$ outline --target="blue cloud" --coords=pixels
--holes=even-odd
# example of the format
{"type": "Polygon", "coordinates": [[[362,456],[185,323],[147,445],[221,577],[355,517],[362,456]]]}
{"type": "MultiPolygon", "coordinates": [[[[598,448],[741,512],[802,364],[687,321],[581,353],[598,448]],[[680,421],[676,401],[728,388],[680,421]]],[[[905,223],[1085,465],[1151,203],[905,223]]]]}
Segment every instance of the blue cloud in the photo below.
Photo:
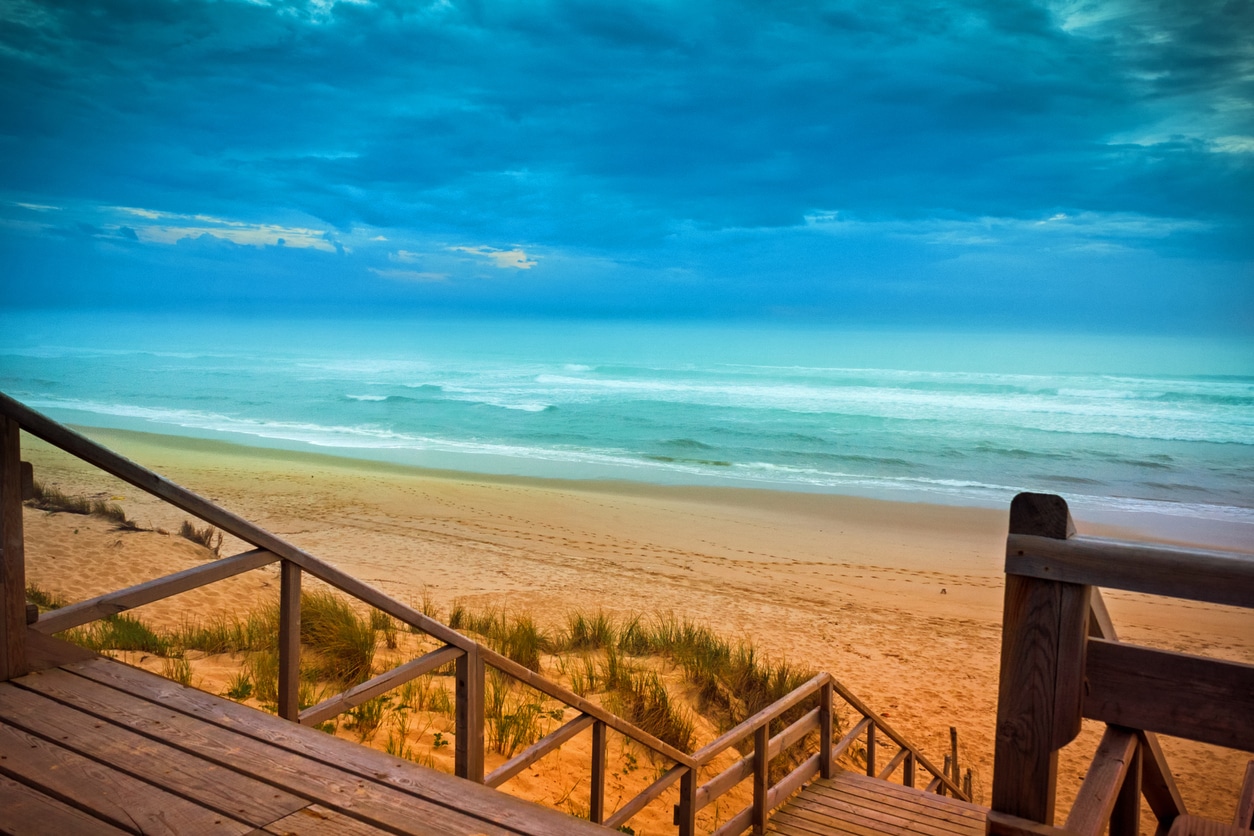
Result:
{"type": "Polygon", "coordinates": [[[77,299],[76,270],[129,283],[151,281],[162,301],[263,298],[285,303],[641,315],[973,317],[1008,306],[1024,312],[1111,309],[1136,287],[1138,316],[1147,323],[1196,327],[1219,317],[1231,327],[1249,328],[1254,194],[1254,11],[1249,4],[1219,2],[731,2],[611,4],[599,2],[214,2],[22,0],[0,10],[0,253],[21,266],[0,285],[0,300],[29,305],[31,284],[56,274],[65,304],[77,299]],[[516,251],[529,269],[497,270],[492,256],[516,251]],[[151,278],[165,270],[198,279],[187,286],[151,278]],[[396,264],[399,251],[417,254],[419,266],[396,264]]]}

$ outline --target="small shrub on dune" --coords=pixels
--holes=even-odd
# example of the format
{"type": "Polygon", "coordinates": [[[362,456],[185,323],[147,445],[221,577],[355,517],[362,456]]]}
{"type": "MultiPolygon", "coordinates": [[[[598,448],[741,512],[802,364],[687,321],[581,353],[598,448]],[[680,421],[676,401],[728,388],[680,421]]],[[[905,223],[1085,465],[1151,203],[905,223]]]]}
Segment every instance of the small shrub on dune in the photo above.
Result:
{"type": "Polygon", "coordinates": [[[216,555],[220,554],[223,534],[212,526],[207,524],[200,529],[190,521],[185,519],[180,526],[179,535],[188,540],[203,546],[211,551],[216,555]]]}
{"type": "Polygon", "coordinates": [[[348,685],[359,683],[369,678],[373,664],[375,648],[375,634],[367,617],[360,616],[345,599],[326,591],[303,593],[301,599],[301,641],[318,656],[314,675],[348,685]]]}
{"type": "Polygon", "coordinates": [[[41,510],[97,516],[112,522],[117,529],[128,530],[141,530],[138,524],[128,518],[121,506],[104,500],[66,494],[58,489],[35,481],[33,487],[33,497],[29,504],[41,510]]]}
{"type": "Polygon", "coordinates": [[[26,586],[26,600],[37,605],[41,612],[58,609],[67,605],[68,601],[62,595],[46,591],[35,585],[31,584],[26,586]]]}
{"type": "Polygon", "coordinates": [[[565,649],[574,650],[594,650],[615,645],[617,641],[617,634],[612,620],[601,611],[594,616],[589,616],[582,612],[577,612],[568,616],[566,641],[562,643],[565,649]]]}

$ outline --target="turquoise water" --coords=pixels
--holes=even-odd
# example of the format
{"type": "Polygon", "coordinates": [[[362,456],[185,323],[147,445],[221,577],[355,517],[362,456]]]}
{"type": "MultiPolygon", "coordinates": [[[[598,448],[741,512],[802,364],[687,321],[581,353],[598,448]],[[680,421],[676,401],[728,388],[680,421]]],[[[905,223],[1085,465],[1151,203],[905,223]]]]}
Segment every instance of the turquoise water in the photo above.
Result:
{"type": "Polygon", "coordinates": [[[573,322],[271,321],[262,316],[231,321],[10,313],[0,318],[0,388],[62,422],[202,437],[476,472],[833,492],[896,499],[1002,506],[1019,490],[1058,492],[1080,506],[1254,524],[1254,350],[1248,341],[1116,337],[847,332],[771,327],[573,322]]]}

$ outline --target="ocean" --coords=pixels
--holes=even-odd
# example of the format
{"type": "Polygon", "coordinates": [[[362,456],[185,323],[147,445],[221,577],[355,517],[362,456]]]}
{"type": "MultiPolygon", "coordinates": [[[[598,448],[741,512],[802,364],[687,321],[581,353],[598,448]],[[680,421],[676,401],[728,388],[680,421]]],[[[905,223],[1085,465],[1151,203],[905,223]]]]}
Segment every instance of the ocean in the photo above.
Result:
{"type": "Polygon", "coordinates": [[[831,492],[887,499],[1001,507],[1022,489],[1058,493],[1089,514],[1153,515],[1254,526],[1254,345],[1238,339],[864,331],[771,325],[569,321],[287,320],[257,314],[232,320],[88,313],[8,313],[0,315],[0,390],[65,423],[215,439],[477,473],[831,492]]]}

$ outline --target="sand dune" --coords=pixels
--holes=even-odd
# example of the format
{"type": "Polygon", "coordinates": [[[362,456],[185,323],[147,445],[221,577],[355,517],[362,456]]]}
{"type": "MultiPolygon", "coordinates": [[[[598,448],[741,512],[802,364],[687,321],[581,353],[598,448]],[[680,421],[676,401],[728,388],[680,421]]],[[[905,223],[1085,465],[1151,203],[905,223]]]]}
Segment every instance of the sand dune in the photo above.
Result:
{"type": "MultiPolygon", "coordinates": [[[[560,624],[571,609],[603,609],[611,614],[673,613],[695,619],[730,637],[744,636],[770,655],[830,671],[938,760],[947,747],[949,725],[959,728],[964,765],[975,768],[977,794],[987,800],[991,771],[1000,630],[1005,512],[761,491],[488,478],[133,433],[89,430],[91,436],[407,602],[429,595],[445,607],[454,600],[529,610],[542,620],[560,624]]],[[[27,510],[29,580],[77,599],[193,565],[205,558],[188,542],[155,534],[105,534],[86,541],[80,517],[27,510]]],[[[1125,639],[1254,663],[1254,621],[1246,611],[1110,592],[1106,600],[1125,639]]],[[[37,478],[67,491],[117,498],[130,516],[145,526],[176,530],[186,515],[26,436],[23,456],[34,463],[37,478]]],[[[1166,750],[1191,811],[1230,821],[1246,754],[1168,740],[1166,750]]],[[[236,610],[275,599],[276,572],[264,569],[151,608],[151,617],[173,621],[189,611],[236,610]]],[[[1087,724],[1083,735],[1062,754],[1059,782],[1060,811],[1065,813],[1099,737],[1096,724],[1087,724]]]]}

